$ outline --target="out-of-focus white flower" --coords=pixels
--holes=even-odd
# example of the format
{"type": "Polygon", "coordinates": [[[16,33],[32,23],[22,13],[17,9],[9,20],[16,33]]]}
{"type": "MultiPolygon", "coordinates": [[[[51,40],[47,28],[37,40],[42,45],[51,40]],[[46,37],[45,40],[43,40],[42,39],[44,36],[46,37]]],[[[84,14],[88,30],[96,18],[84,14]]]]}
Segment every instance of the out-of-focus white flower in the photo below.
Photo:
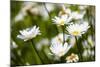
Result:
{"type": "Polygon", "coordinates": [[[46,38],[41,39],[36,45],[36,48],[39,50],[41,50],[43,46],[48,46],[49,44],[49,40],[46,38]]]}
{"type": "Polygon", "coordinates": [[[55,43],[63,43],[64,40],[66,41],[69,35],[64,34],[64,38],[63,37],[63,33],[59,33],[58,35],[53,38],[52,38],[51,42],[53,43],[57,42],[55,43]]]}
{"type": "Polygon", "coordinates": [[[88,57],[89,55],[88,56],[88,51],[86,50],[84,50],[83,55],[82,53],[83,57],[88,57]]]}
{"type": "Polygon", "coordinates": [[[47,4],[44,5],[48,8],[47,9],[49,12],[54,10],[54,4],[49,3],[47,4]]]}
{"type": "Polygon", "coordinates": [[[92,48],[93,47],[95,46],[94,42],[92,38],[92,36],[88,36],[88,42],[92,48]]]}
{"type": "Polygon", "coordinates": [[[78,7],[80,8],[78,9],[83,10],[85,9],[89,6],[84,6],[86,5],[82,6],[84,5],[78,7]]]}
{"type": "Polygon", "coordinates": [[[68,7],[66,10],[66,8],[63,4],[62,7],[62,11],[59,12],[60,17],[62,15],[66,15],[71,19],[69,20],[73,19],[78,20],[78,19],[82,19],[83,18],[85,13],[87,12],[83,11],[80,12],[76,11],[71,11],[68,7]]]}
{"type": "Polygon", "coordinates": [[[95,51],[93,49],[91,52],[92,57],[93,56],[95,55],[95,51]]]}
{"type": "Polygon", "coordinates": [[[86,40],[82,42],[83,48],[86,49],[86,48],[90,49],[91,48],[87,41],[88,40],[86,40]]]}
{"type": "Polygon", "coordinates": [[[79,23],[69,25],[66,29],[69,33],[70,34],[74,36],[80,36],[86,32],[90,26],[89,26],[87,22],[83,22],[82,24],[77,24],[79,23]]]}
{"type": "Polygon", "coordinates": [[[42,48],[42,46],[40,42],[36,44],[36,46],[37,50],[41,50],[42,48]]]}
{"type": "Polygon", "coordinates": [[[12,43],[11,48],[17,48],[18,46],[13,40],[12,43]]]}
{"type": "Polygon", "coordinates": [[[70,8],[71,5],[67,4],[61,4],[62,9],[65,10],[66,8],[70,8]]]}
{"type": "Polygon", "coordinates": [[[50,47],[51,52],[56,56],[60,57],[64,55],[68,52],[71,47],[71,45],[68,45],[66,41],[63,46],[63,43],[59,43],[55,42],[56,43],[53,42],[50,47]]]}
{"type": "Polygon", "coordinates": [[[57,17],[56,15],[54,19],[52,19],[55,25],[56,24],[59,26],[66,24],[68,24],[71,20],[71,18],[66,15],[64,15],[57,17]]]}
{"type": "Polygon", "coordinates": [[[21,51],[19,49],[17,52],[20,57],[21,55],[21,51]]]}
{"type": "Polygon", "coordinates": [[[27,10],[31,10],[33,7],[34,6],[37,4],[33,2],[25,2],[22,4],[22,9],[20,10],[24,13],[26,13],[27,10]]]}
{"type": "Polygon", "coordinates": [[[36,26],[31,27],[33,28],[28,28],[24,30],[21,30],[20,33],[22,35],[18,35],[17,37],[24,40],[25,41],[26,41],[35,37],[36,37],[36,36],[41,34],[38,26],[36,29],[36,26]]]}
{"type": "Polygon", "coordinates": [[[48,20],[49,16],[47,11],[46,10],[44,6],[38,6],[39,16],[40,14],[43,18],[43,20],[48,20]]]}
{"type": "Polygon", "coordinates": [[[49,14],[47,14],[54,10],[54,5],[52,4],[48,4],[50,3],[44,5],[40,5],[36,8],[38,8],[39,16],[40,14],[43,18],[43,20],[48,20],[49,18],[49,14]]]}
{"type": "Polygon", "coordinates": [[[25,14],[24,14],[21,12],[20,12],[15,16],[14,20],[15,22],[22,21],[24,18],[25,14]]]}
{"type": "Polygon", "coordinates": [[[89,57],[91,54],[91,50],[89,49],[85,49],[83,53],[83,57],[89,57]]]}
{"type": "Polygon", "coordinates": [[[48,11],[47,13],[47,11],[46,10],[43,4],[42,5],[37,3],[31,2],[23,2],[21,9],[18,14],[17,16],[16,14],[15,21],[16,22],[17,22],[24,19],[24,17],[28,15],[27,11],[29,11],[33,16],[36,15],[41,15],[43,18],[43,20],[48,20],[49,17],[48,14],[49,11],[49,14],[53,9],[54,11],[54,5],[52,4],[47,3],[49,4],[45,4],[46,7],[48,11]]]}
{"type": "Polygon", "coordinates": [[[77,54],[72,53],[70,56],[66,57],[66,61],[67,63],[78,62],[79,60],[79,58],[77,54]]]}
{"type": "Polygon", "coordinates": [[[26,64],[26,65],[30,65],[27,61],[26,64]]]}
{"type": "Polygon", "coordinates": [[[27,10],[31,10],[35,4],[36,3],[30,2],[24,2],[22,5],[21,9],[17,15],[15,17],[14,21],[17,22],[23,20],[24,18],[27,14],[27,10]]]}
{"type": "Polygon", "coordinates": [[[78,19],[82,19],[84,17],[85,11],[81,13],[80,13],[76,11],[71,13],[72,18],[77,20],[78,19]]]}
{"type": "Polygon", "coordinates": [[[28,6],[33,5],[37,5],[37,3],[30,1],[27,1],[23,2],[22,6],[28,6]]]}
{"type": "Polygon", "coordinates": [[[65,5],[66,4],[61,4],[62,9],[59,13],[60,16],[65,14],[70,15],[71,14],[71,10],[67,5],[67,9],[65,5]]]}
{"type": "Polygon", "coordinates": [[[30,10],[31,14],[34,16],[35,15],[39,15],[39,6],[38,6],[36,7],[35,7],[31,9],[30,10]]]}
{"type": "Polygon", "coordinates": [[[82,55],[83,55],[83,57],[87,58],[91,56],[94,56],[95,52],[94,50],[89,49],[85,49],[82,55]]]}
{"type": "Polygon", "coordinates": [[[49,44],[49,40],[46,38],[42,39],[40,42],[42,43],[40,44],[47,45],[49,44]]]}

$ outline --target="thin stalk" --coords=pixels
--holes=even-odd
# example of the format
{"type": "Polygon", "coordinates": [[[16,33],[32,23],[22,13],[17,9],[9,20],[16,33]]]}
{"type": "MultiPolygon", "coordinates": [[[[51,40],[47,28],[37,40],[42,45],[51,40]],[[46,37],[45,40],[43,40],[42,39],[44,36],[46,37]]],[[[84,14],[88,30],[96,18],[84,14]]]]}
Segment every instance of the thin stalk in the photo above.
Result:
{"type": "Polygon", "coordinates": [[[80,57],[79,61],[82,61],[83,60],[81,52],[80,45],[78,42],[76,35],[75,37],[76,43],[78,51],[79,57],[80,57]]]}
{"type": "Polygon", "coordinates": [[[44,7],[47,12],[47,13],[51,20],[51,16],[47,8],[45,3],[43,3],[44,7]]]}
{"type": "Polygon", "coordinates": [[[63,46],[65,42],[65,35],[64,32],[65,34],[65,29],[63,25],[62,27],[63,33],[63,46]]]}
{"type": "Polygon", "coordinates": [[[37,50],[36,49],[32,40],[29,41],[31,41],[31,45],[33,49],[36,61],[37,64],[42,64],[42,61],[39,55],[37,50]]]}

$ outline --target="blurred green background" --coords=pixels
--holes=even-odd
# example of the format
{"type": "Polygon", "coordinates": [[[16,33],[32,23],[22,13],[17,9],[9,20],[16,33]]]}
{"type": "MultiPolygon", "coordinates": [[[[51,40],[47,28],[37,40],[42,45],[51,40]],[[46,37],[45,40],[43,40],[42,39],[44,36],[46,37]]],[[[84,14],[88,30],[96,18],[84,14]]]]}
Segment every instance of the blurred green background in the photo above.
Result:
{"type": "MultiPolygon", "coordinates": [[[[56,57],[49,55],[50,51],[49,46],[50,48],[50,40],[60,32],[62,31],[57,29],[59,28],[54,24],[53,23],[51,19],[58,15],[58,14],[61,9],[61,4],[51,3],[34,2],[16,1],[11,1],[11,64],[12,66],[29,65],[46,64],[53,64],[60,63],[64,63],[67,61],[60,61],[56,60],[56,57]],[[31,45],[30,46],[31,42],[25,42],[22,40],[17,38],[18,33],[19,35],[19,30],[21,30],[34,26],[34,25],[39,26],[42,34],[41,36],[37,36],[37,37],[33,39],[34,45],[41,59],[41,61],[38,61],[35,57],[35,55],[31,45]],[[47,10],[45,9],[47,8],[47,10]],[[49,11],[49,15],[48,13],[49,11]],[[46,8],[45,7],[46,5],[46,8]]],[[[71,9],[73,11],[80,11],[83,9],[80,7],[84,6],[82,7],[86,6],[86,8],[84,9],[86,12],[83,19],[89,22],[90,26],[90,27],[87,33],[82,36],[79,40],[80,45],[82,45],[81,51],[83,56],[84,62],[93,61],[95,60],[95,6],[87,5],[81,5],[65,4],[66,7],[71,9]]],[[[65,56],[65,57],[69,55],[73,52],[73,53],[77,53],[77,50],[75,45],[74,47],[69,50],[69,51],[65,56]]],[[[68,38],[68,42],[69,41],[73,42],[73,39],[68,38]]]]}

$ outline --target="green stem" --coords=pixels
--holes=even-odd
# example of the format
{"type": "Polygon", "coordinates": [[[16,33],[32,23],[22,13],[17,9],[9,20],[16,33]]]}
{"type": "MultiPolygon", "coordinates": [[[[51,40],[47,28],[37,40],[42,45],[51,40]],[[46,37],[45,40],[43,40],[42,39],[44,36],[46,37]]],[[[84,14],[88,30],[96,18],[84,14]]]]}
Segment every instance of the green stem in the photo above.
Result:
{"type": "Polygon", "coordinates": [[[44,50],[42,48],[42,51],[46,59],[45,59],[47,63],[51,63],[51,62],[47,56],[44,50]]]}
{"type": "Polygon", "coordinates": [[[63,25],[62,27],[63,33],[63,46],[65,42],[65,35],[64,32],[65,34],[65,29],[63,25]]]}
{"type": "Polygon", "coordinates": [[[51,20],[51,16],[47,8],[45,3],[43,3],[44,7],[48,14],[48,15],[50,18],[51,20]]]}
{"type": "Polygon", "coordinates": [[[31,45],[33,49],[34,57],[37,65],[38,64],[42,64],[42,61],[39,55],[37,49],[36,51],[35,45],[31,39],[30,42],[31,40],[31,45]]]}
{"type": "Polygon", "coordinates": [[[21,57],[18,55],[17,50],[13,51],[14,55],[15,53],[16,60],[15,60],[18,65],[24,65],[24,62],[23,62],[21,57]]]}
{"type": "Polygon", "coordinates": [[[81,52],[80,45],[78,42],[77,37],[75,35],[76,43],[77,47],[79,56],[79,61],[82,61],[83,60],[81,52]]]}

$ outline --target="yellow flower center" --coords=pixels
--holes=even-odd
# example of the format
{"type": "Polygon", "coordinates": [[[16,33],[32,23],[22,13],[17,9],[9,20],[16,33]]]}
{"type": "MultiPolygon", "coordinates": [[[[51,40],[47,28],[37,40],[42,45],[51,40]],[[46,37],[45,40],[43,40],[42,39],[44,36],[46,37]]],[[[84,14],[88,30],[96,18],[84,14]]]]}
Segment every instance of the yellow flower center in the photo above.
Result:
{"type": "Polygon", "coordinates": [[[66,60],[72,60],[76,59],[77,55],[76,55],[72,53],[70,56],[66,57],[66,60]]]}
{"type": "Polygon", "coordinates": [[[75,31],[71,33],[73,34],[72,35],[76,36],[80,34],[80,32],[79,31],[75,31]]]}
{"type": "Polygon", "coordinates": [[[64,21],[65,20],[61,19],[59,24],[62,25],[64,25],[64,21]]]}
{"type": "Polygon", "coordinates": [[[71,54],[70,59],[71,60],[72,60],[77,57],[76,56],[75,54],[71,54]]]}

